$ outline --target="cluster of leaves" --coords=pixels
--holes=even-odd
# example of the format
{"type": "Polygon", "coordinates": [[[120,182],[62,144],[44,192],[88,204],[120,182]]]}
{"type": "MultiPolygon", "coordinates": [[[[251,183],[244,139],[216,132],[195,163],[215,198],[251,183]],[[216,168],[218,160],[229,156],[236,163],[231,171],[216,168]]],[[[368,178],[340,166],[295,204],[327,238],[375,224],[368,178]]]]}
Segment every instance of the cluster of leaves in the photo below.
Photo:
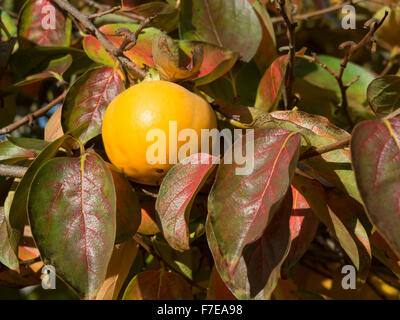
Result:
{"type": "MultiPolygon", "coordinates": [[[[298,22],[296,33],[299,47],[292,82],[297,101],[294,110],[284,110],[284,98],[290,65],[289,54],[277,55],[288,45],[284,25],[272,1],[258,0],[105,1],[97,6],[105,11],[118,4],[122,7],[91,19],[105,37],[117,48],[123,44],[126,33],[141,31],[134,44],[122,54],[147,73],[144,79],[139,79],[106,48],[96,33],[88,32],[79,17],[67,12],[51,0],[28,0],[23,3],[5,1],[1,10],[0,77],[0,127],[15,121],[16,102],[31,105],[64,93],[63,103],[46,124],[43,139],[10,135],[0,145],[0,164],[27,168],[22,177],[0,177],[0,284],[18,288],[38,283],[42,263],[55,266],[59,278],[79,298],[115,299],[181,299],[204,298],[219,299],[321,298],[322,291],[306,292],[301,290],[297,273],[312,274],[302,268],[310,261],[317,266],[328,264],[338,269],[344,264],[354,264],[360,283],[371,282],[378,268],[398,288],[400,275],[400,120],[394,113],[400,106],[400,75],[395,75],[398,70],[400,9],[393,1],[383,1],[388,7],[365,1],[357,5],[359,25],[373,16],[380,17],[389,9],[389,17],[375,35],[379,48],[372,58],[368,49],[354,57],[359,63],[349,63],[344,71],[343,82],[348,83],[359,77],[346,91],[347,109],[340,108],[342,90],[326,66],[337,72],[341,65],[336,49],[342,38],[357,41],[366,33],[361,27],[353,31],[339,29],[337,13],[298,22]],[[147,81],[160,79],[177,82],[218,105],[219,126],[229,128],[246,123],[254,129],[254,171],[249,175],[235,175],[236,163],[206,164],[188,159],[171,168],[158,190],[130,182],[108,162],[100,138],[102,119],[106,108],[113,98],[137,81],[147,81]],[[42,20],[51,6],[56,16],[54,28],[44,30],[42,20]],[[303,156],[312,149],[318,149],[344,141],[351,143],[308,157],[303,156]],[[316,50],[321,53],[319,63],[308,54],[316,50]],[[29,266],[22,261],[36,259],[40,254],[40,261],[29,266]],[[33,99],[23,93],[38,88],[33,99]],[[152,17],[151,23],[141,30],[147,17],[152,17]]],[[[317,10],[319,1],[288,1],[289,8],[299,14],[317,10]]],[[[88,17],[96,10],[85,1],[69,1],[88,17]]],[[[211,155],[197,154],[194,159],[212,159],[211,155]]]]}

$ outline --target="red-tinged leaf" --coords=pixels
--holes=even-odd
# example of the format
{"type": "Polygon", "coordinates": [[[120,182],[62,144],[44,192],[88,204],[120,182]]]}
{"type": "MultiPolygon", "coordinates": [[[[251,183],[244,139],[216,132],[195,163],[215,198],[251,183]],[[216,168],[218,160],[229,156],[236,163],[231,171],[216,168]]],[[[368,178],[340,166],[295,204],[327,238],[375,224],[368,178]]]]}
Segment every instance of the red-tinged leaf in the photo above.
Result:
{"type": "Polygon", "coordinates": [[[323,187],[318,181],[309,179],[300,175],[295,175],[292,182],[294,187],[299,191],[309,204],[314,213],[335,237],[352,262],[359,272],[359,276],[364,279],[367,275],[371,260],[369,243],[367,233],[361,221],[360,217],[362,208],[350,197],[342,192],[336,191],[328,196],[325,192],[323,187]]]}
{"type": "Polygon", "coordinates": [[[65,135],[50,144],[36,157],[19,183],[17,187],[10,207],[9,222],[8,229],[9,227],[9,237],[12,248],[16,255],[17,255],[19,241],[22,235],[27,217],[27,201],[33,178],[43,163],[52,158],[56,155],[59,149],[67,140],[71,139],[71,135],[65,135]]]}
{"type": "MultiPolygon", "coordinates": [[[[216,180],[210,193],[208,201],[207,236],[210,246],[217,249],[213,253],[219,271],[222,277],[232,277],[241,258],[245,247],[256,240],[260,239],[279,206],[288,189],[296,167],[299,154],[301,136],[298,134],[281,129],[257,129],[248,133],[244,138],[246,147],[254,142],[254,152],[246,152],[247,165],[252,164],[254,169],[245,175],[238,175],[235,169],[239,166],[237,162],[225,157],[217,172],[216,180]],[[233,163],[228,165],[227,161],[233,163]]],[[[232,148],[241,150],[243,139],[238,138],[232,148]]]]}
{"type": "Polygon", "coordinates": [[[257,16],[251,4],[246,0],[233,0],[229,1],[221,0],[183,0],[181,4],[180,33],[182,38],[186,40],[196,40],[212,44],[229,49],[234,52],[239,52],[242,60],[247,63],[254,57],[260,44],[262,36],[262,29],[257,16]]]}
{"type": "Polygon", "coordinates": [[[169,272],[162,270],[157,271],[147,271],[140,273],[133,278],[128,285],[123,296],[123,300],[191,300],[193,299],[190,286],[188,284],[181,276],[174,272],[169,272]]]}
{"type": "Polygon", "coordinates": [[[156,205],[157,219],[159,227],[165,238],[172,248],[179,251],[189,250],[189,216],[194,199],[217,163],[214,156],[203,153],[189,156],[169,170],[161,184],[159,194],[157,198],[156,205]]]}
{"type": "Polygon", "coordinates": [[[204,57],[198,73],[193,79],[196,85],[198,86],[207,84],[217,79],[227,73],[234,65],[239,57],[238,53],[213,45],[209,44],[191,41],[183,41],[178,42],[179,47],[186,54],[193,59],[193,52],[196,47],[202,47],[204,52],[204,57]]]}
{"type": "Polygon", "coordinates": [[[396,118],[389,120],[363,121],[354,128],[351,141],[351,151],[354,171],[356,176],[357,184],[368,215],[371,221],[400,259],[400,143],[400,118],[396,118]]]}
{"type": "Polygon", "coordinates": [[[276,43],[275,34],[274,28],[272,23],[268,12],[264,4],[261,3],[261,1],[256,0],[251,2],[259,18],[262,28],[262,39],[259,47],[254,59],[256,63],[259,70],[263,70],[273,62],[277,55],[276,43]]]}
{"type": "Polygon", "coordinates": [[[266,71],[262,78],[258,88],[257,93],[255,107],[266,111],[270,111],[276,108],[278,104],[282,94],[282,90],[284,83],[285,74],[288,62],[288,56],[284,55],[276,59],[269,67],[266,71]]]}
{"type": "Polygon", "coordinates": [[[116,195],[111,173],[102,159],[94,152],[87,152],[77,158],[56,158],[48,161],[40,168],[35,177],[29,194],[28,205],[29,219],[33,236],[45,264],[50,264],[56,268],[57,275],[65,281],[83,297],[94,298],[105,278],[108,264],[112,253],[116,232],[116,195]]]}
{"type": "Polygon", "coordinates": [[[67,132],[75,129],[86,123],[88,126],[86,130],[82,132],[79,138],[84,143],[95,137],[101,133],[102,120],[106,109],[111,101],[124,90],[124,84],[120,74],[117,70],[112,67],[105,66],[101,66],[88,71],[75,82],[69,90],[64,102],[62,109],[62,122],[63,130],[67,132]]]}
{"type": "Polygon", "coordinates": [[[124,175],[116,171],[111,164],[107,163],[107,165],[111,171],[116,192],[117,209],[116,218],[117,227],[116,236],[116,243],[121,243],[133,236],[138,229],[141,222],[140,205],[138,197],[136,193],[127,179],[124,175]]]}
{"type": "Polygon", "coordinates": [[[33,158],[37,155],[33,152],[28,150],[26,150],[17,146],[11,142],[7,140],[0,142],[0,163],[3,164],[10,164],[26,159],[33,158]]]}
{"type": "Polygon", "coordinates": [[[24,5],[19,16],[18,31],[18,36],[22,44],[26,46],[30,43],[40,46],[69,46],[70,42],[72,26],[71,21],[53,2],[46,0],[28,0],[24,5]]]}
{"type": "MultiPolygon", "coordinates": [[[[273,117],[274,121],[261,122],[258,126],[278,126],[291,131],[300,132],[312,146],[308,146],[305,139],[302,144],[304,151],[310,147],[317,148],[329,145],[349,137],[349,133],[337,127],[331,123],[324,117],[314,115],[299,111],[277,111],[270,114],[273,117]]],[[[333,186],[347,193],[352,197],[361,203],[360,195],[356,183],[354,173],[351,166],[351,158],[349,148],[344,148],[320,154],[322,155],[306,159],[301,161],[302,169],[309,175],[317,179],[321,179],[333,186]]]]}
{"type": "Polygon", "coordinates": [[[289,251],[291,238],[290,233],[289,222],[292,205],[292,194],[290,188],[279,208],[260,238],[246,246],[236,268],[230,275],[227,266],[221,258],[221,251],[223,248],[216,238],[210,222],[207,222],[207,233],[209,245],[214,258],[216,267],[223,280],[228,287],[238,299],[270,299],[272,293],[275,288],[280,275],[280,269],[289,251]]]}
{"type": "Polygon", "coordinates": [[[299,191],[292,186],[293,200],[293,205],[290,220],[291,241],[291,245],[289,253],[285,261],[285,268],[289,269],[296,264],[308,249],[316,234],[319,224],[319,220],[310,207],[307,201],[299,191]]]}
{"type": "Polygon", "coordinates": [[[194,78],[199,72],[204,56],[204,48],[201,46],[194,47],[191,57],[181,54],[178,46],[172,38],[166,35],[159,35],[154,38],[152,50],[154,63],[161,77],[161,79],[173,82],[186,80],[194,78]]]}
{"type": "Polygon", "coordinates": [[[153,200],[148,200],[150,201],[145,201],[141,202],[141,223],[137,231],[139,233],[146,235],[154,235],[160,232],[159,228],[156,222],[156,218],[155,201],[153,200]]]}
{"type": "Polygon", "coordinates": [[[207,300],[237,300],[236,298],[229,289],[223,281],[220,276],[214,265],[212,270],[207,293],[207,300]]]}
{"type": "MultiPolygon", "coordinates": [[[[123,53],[140,67],[149,66],[154,66],[152,55],[152,45],[154,37],[162,33],[161,31],[155,28],[150,27],[144,29],[140,34],[137,40],[136,45],[129,50],[123,53]]],[[[96,62],[106,65],[111,66],[115,65],[113,58],[108,54],[96,37],[89,35],[84,38],[83,42],[83,46],[87,55],[96,62]]],[[[117,47],[121,46],[124,36],[125,35],[116,35],[116,31],[121,28],[129,29],[131,32],[135,32],[140,26],[139,24],[110,24],[100,27],[99,30],[117,47]]]]}

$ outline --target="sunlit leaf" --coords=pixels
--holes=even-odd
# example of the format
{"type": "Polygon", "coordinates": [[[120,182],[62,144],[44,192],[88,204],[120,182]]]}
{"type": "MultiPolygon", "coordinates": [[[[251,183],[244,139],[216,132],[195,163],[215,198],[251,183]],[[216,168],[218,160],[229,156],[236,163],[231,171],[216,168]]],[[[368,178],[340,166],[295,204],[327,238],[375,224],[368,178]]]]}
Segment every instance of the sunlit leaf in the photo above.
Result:
{"type": "Polygon", "coordinates": [[[49,264],[55,267],[58,275],[83,297],[94,298],[105,278],[108,264],[112,253],[116,232],[116,196],[112,176],[104,161],[95,152],[87,152],[76,158],[56,158],[48,161],[40,167],[33,181],[29,196],[28,205],[29,219],[33,236],[45,264],[49,264]]]}
{"type": "Polygon", "coordinates": [[[112,67],[102,66],[88,71],[77,80],[69,90],[64,102],[62,109],[62,125],[65,132],[73,130],[84,124],[88,124],[87,129],[80,135],[79,139],[84,142],[88,141],[101,133],[101,127],[104,114],[106,109],[111,101],[120,93],[125,89],[123,81],[119,72],[112,67]]]}
{"type": "Polygon", "coordinates": [[[262,29],[257,16],[248,0],[233,0],[228,2],[223,0],[181,0],[180,34],[183,39],[190,40],[196,40],[205,42],[229,49],[235,52],[240,52],[241,60],[248,62],[254,57],[261,41],[262,33],[262,29]]]}

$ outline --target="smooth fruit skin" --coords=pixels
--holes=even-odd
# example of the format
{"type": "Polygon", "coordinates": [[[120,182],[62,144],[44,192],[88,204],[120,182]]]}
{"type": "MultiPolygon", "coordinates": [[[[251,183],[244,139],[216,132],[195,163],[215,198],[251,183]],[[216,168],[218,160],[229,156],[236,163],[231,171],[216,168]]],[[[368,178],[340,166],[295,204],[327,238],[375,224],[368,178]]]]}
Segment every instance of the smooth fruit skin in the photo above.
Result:
{"type": "MultiPolygon", "coordinates": [[[[106,152],[111,162],[132,180],[141,184],[154,185],[160,185],[163,178],[168,171],[175,163],[170,163],[169,144],[169,129],[170,121],[177,121],[177,134],[182,130],[188,128],[196,130],[198,141],[198,152],[201,152],[201,129],[210,129],[217,128],[217,122],[214,111],[204,99],[181,86],[170,81],[146,81],[131,87],[116,97],[110,104],[105,113],[102,126],[102,136],[106,152]],[[157,142],[157,138],[153,141],[146,141],[146,135],[150,129],[160,129],[166,134],[166,164],[150,164],[146,157],[147,148],[157,142]]],[[[177,141],[177,150],[189,141],[189,137],[184,141],[177,141]]],[[[177,159],[177,154],[173,152],[172,157],[177,159]]]]}

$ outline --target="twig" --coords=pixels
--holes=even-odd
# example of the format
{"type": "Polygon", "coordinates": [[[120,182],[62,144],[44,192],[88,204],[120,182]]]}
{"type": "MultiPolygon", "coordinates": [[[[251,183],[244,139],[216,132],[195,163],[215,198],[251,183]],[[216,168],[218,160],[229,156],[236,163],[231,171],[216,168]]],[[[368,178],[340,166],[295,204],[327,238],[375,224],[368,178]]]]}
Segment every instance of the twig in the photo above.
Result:
{"type": "MultiPolygon", "coordinates": [[[[145,19],[144,17],[139,15],[132,12],[122,11],[120,11],[116,13],[116,14],[130,18],[138,21],[142,21],[145,19]]],[[[91,6],[100,10],[107,10],[111,8],[111,6],[103,4],[98,3],[92,0],[82,0],[86,3],[90,6],[91,6]]],[[[122,10],[124,10],[123,7],[122,10]]]]}
{"type": "Polygon", "coordinates": [[[341,149],[345,147],[350,143],[351,137],[349,137],[344,139],[320,148],[312,149],[306,151],[302,154],[300,155],[299,160],[303,160],[311,158],[334,150],[341,149]]]}
{"type": "MultiPolygon", "coordinates": [[[[341,3],[337,4],[330,7],[326,8],[316,11],[310,13],[294,15],[293,18],[296,20],[307,20],[307,19],[322,15],[342,9],[345,6],[350,4],[354,5],[361,2],[365,1],[367,0],[355,0],[349,1],[351,0],[341,3]]],[[[283,17],[275,17],[271,18],[271,23],[275,24],[284,22],[284,21],[283,17]]]]}
{"type": "Polygon", "coordinates": [[[108,14],[113,13],[121,9],[121,6],[117,6],[109,9],[92,14],[87,17],[90,19],[94,19],[108,14]]]}
{"type": "Polygon", "coordinates": [[[41,116],[57,104],[62,102],[67,92],[68,91],[64,91],[62,94],[48,104],[42,108],[41,108],[36,111],[25,116],[19,120],[1,129],[0,130],[0,135],[8,134],[9,133],[15,130],[23,125],[27,123],[32,123],[33,120],[41,116]]]}
{"type": "MultiPolygon", "coordinates": [[[[286,88],[284,96],[285,110],[292,109],[294,103],[293,85],[294,83],[294,72],[296,51],[295,44],[296,46],[295,37],[295,30],[297,26],[297,22],[293,22],[292,14],[287,12],[286,7],[286,0],[277,0],[276,3],[279,11],[286,25],[287,29],[287,35],[289,43],[289,54],[288,65],[285,76],[285,80],[286,88]]],[[[292,7],[290,6],[290,12],[292,7]]]]}
{"type": "Polygon", "coordinates": [[[72,5],[64,0],[53,0],[59,7],[67,12],[82,24],[89,32],[95,36],[106,50],[111,55],[124,66],[133,71],[136,77],[141,79],[145,77],[146,73],[141,69],[133,62],[116,48],[104,35],[90,20],[86,15],[82,13],[72,5]]]}
{"type": "Polygon", "coordinates": [[[0,164],[0,176],[4,176],[9,177],[19,178],[23,177],[26,172],[28,168],[20,166],[8,165],[0,164]]]}
{"type": "Polygon", "coordinates": [[[397,109],[388,115],[383,118],[385,119],[391,119],[399,115],[400,115],[400,108],[397,109]]]}
{"type": "Polygon", "coordinates": [[[180,272],[174,267],[173,267],[159,255],[149,246],[145,243],[141,236],[137,234],[133,235],[133,239],[137,242],[150,254],[157,258],[158,260],[163,262],[168,268],[177,272],[191,285],[201,290],[202,291],[206,291],[207,289],[199,285],[191,279],[184,274],[180,272]]]}
{"type": "Polygon", "coordinates": [[[340,90],[342,99],[340,109],[343,110],[349,122],[350,126],[353,126],[353,122],[350,115],[348,108],[348,100],[346,90],[360,78],[358,77],[346,84],[343,82],[343,78],[344,72],[354,53],[372,41],[372,51],[376,50],[375,49],[375,43],[374,34],[384,22],[390,12],[386,11],[384,17],[378,21],[376,18],[372,19],[366,22],[364,26],[366,28],[370,27],[371,24],[373,24],[368,33],[363,37],[359,43],[355,43],[351,41],[343,42],[339,47],[340,49],[349,48],[342,59],[340,64],[340,68],[337,73],[321,61],[315,53],[313,53],[314,60],[322,67],[330,73],[337,80],[340,90]]]}

